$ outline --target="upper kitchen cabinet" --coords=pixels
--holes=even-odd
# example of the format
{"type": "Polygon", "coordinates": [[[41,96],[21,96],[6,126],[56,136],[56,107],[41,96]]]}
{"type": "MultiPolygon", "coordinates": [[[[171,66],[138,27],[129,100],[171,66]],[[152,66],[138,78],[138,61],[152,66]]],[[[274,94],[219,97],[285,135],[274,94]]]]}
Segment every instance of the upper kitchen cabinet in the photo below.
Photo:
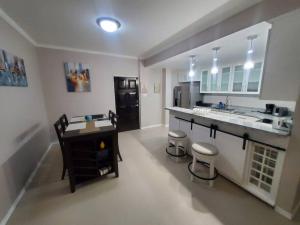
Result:
{"type": "Polygon", "coordinates": [[[201,74],[201,81],[200,92],[207,92],[211,89],[209,89],[210,85],[208,74],[208,71],[206,70],[204,71],[202,71],[201,74]]]}
{"type": "Polygon", "coordinates": [[[201,84],[200,93],[209,94],[227,94],[250,95],[260,95],[263,77],[264,63],[269,33],[271,28],[271,24],[263,22],[220,39],[199,48],[198,60],[197,61],[198,65],[197,66],[202,69],[201,78],[201,84]]]}
{"type": "Polygon", "coordinates": [[[245,70],[242,64],[235,65],[222,67],[220,73],[213,75],[214,74],[209,74],[207,70],[202,71],[201,82],[201,86],[200,93],[222,93],[227,94],[225,93],[232,94],[259,94],[262,78],[262,72],[263,62],[255,62],[253,69],[245,70]]]}
{"type": "Polygon", "coordinates": [[[194,76],[192,77],[189,76],[187,71],[185,70],[179,70],[177,74],[178,78],[177,76],[178,82],[185,82],[200,81],[201,74],[196,69],[194,76]]]}
{"type": "Polygon", "coordinates": [[[228,92],[230,87],[230,81],[231,71],[231,67],[225,67],[223,68],[222,69],[222,73],[220,79],[220,91],[223,92],[228,92]]]}
{"type": "Polygon", "coordinates": [[[259,93],[260,88],[261,84],[262,76],[262,69],[263,65],[262,62],[257,62],[259,63],[255,63],[254,67],[251,71],[250,69],[248,80],[247,78],[247,84],[246,91],[250,93],[252,92],[255,93],[259,93]]]}

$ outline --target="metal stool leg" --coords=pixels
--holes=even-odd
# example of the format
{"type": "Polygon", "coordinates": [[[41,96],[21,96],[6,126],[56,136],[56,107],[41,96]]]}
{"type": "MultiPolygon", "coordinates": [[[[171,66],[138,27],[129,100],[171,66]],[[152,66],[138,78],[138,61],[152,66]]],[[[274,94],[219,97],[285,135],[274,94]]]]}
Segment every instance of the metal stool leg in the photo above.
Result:
{"type": "MultiPolygon", "coordinates": [[[[192,172],[195,172],[196,162],[197,160],[195,156],[193,156],[192,170],[191,168],[192,172]]],[[[194,176],[195,175],[191,174],[191,181],[194,181],[194,176]]]]}
{"type": "MultiPolygon", "coordinates": [[[[210,170],[209,168],[210,172],[209,170],[210,178],[214,177],[214,163],[215,165],[214,160],[215,159],[211,160],[210,165],[210,170]]],[[[212,187],[213,187],[214,181],[215,180],[210,180],[209,182],[209,186],[212,187]]]]}
{"type": "MultiPolygon", "coordinates": [[[[177,141],[175,147],[176,148],[175,151],[176,151],[176,155],[179,155],[179,145],[177,141]]],[[[179,157],[177,157],[176,160],[177,163],[179,161],[179,157]]]]}

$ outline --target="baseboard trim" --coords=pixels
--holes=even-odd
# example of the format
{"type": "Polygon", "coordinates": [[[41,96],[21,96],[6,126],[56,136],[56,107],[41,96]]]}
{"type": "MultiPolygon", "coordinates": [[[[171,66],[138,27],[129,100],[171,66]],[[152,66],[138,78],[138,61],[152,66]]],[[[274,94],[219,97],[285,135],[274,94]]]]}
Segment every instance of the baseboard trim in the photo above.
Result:
{"type": "Polygon", "coordinates": [[[300,200],[297,205],[295,207],[293,211],[292,215],[293,219],[300,208],[300,200]]]}
{"type": "Polygon", "coordinates": [[[290,220],[294,219],[293,218],[293,214],[285,210],[278,206],[275,206],[275,210],[276,212],[290,220]]]}
{"type": "Polygon", "coordinates": [[[158,127],[160,127],[164,125],[162,124],[155,124],[153,125],[152,125],[141,127],[142,130],[147,129],[158,127]]]}
{"type": "Polygon", "coordinates": [[[36,166],[32,173],[31,173],[24,186],[21,190],[19,194],[11,206],[6,214],[3,218],[0,223],[0,225],[6,225],[9,219],[13,213],[21,199],[22,199],[26,191],[26,190],[32,181],[41,165],[48,153],[52,148],[53,145],[57,143],[58,142],[53,142],[51,143],[50,143],[47,149],[42,156],[36,166]]]}

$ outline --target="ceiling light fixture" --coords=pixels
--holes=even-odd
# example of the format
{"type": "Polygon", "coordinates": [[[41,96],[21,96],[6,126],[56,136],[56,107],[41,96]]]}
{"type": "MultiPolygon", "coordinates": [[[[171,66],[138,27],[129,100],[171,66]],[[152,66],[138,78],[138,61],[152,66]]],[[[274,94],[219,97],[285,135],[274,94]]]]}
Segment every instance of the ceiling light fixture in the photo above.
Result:
{"type": "Polygon", "coordinates": [[[246,62],[244,64],[244,70],[249,70],[254,68],[253,56],[254,50],[253,45],[253,41],[259,36],[255,35],[250,35],[252,36],[248,36],[247,39],[249,43],[248,45],[247,56],[246,62]]]}
{"type": "Polygon", "coordinates": [[[194,77],[195,73],[194,69],[195,65],[195,58],[196,56],[195,55],[191,55],[189,58],[190,62],[189,75],[189,77],[194,77]]]}
{"type": "Polygon", "coordinates": [[[97,19],[96,22],[99,27],[105,31],[110,33],[115,32],[121,27],[121,25],[119,21],[113,18],[107,17],[101,17],[97,19]]]}
{"type": "Polygon", "coordinates": [[[216,75],[219,71],[217,64],[218,59],[217,55],[218,51],[220,48],[221,47],[216,47],[212,49],[214,51],[213,55],[214,53],[213,57],[213,61],[211,70],[211,74],[216,75]]]}

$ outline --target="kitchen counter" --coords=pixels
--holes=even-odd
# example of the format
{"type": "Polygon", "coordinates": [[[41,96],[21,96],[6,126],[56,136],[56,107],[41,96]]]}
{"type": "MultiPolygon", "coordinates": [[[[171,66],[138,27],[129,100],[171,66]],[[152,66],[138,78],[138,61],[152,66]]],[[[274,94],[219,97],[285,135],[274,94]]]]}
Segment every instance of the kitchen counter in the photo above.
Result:
{"type": "Polygon", "coordinates": [[[187,114],[199,117],[217,121],[240,126],[257,130],[267,132],[273,134],[284,136],[289,136],[291,132],[275,129],[272,126],[272,124],[268,124],[260,122],[257,120],[262,119],[262,116],[260,119],[257,115],[249,116],[236,114],[212,110],[210,108],[204,107],[200,107],[196,109],[193,109],[195,110],[178,107],[166,107],[166,110],[168,110],[187,114]]]}

